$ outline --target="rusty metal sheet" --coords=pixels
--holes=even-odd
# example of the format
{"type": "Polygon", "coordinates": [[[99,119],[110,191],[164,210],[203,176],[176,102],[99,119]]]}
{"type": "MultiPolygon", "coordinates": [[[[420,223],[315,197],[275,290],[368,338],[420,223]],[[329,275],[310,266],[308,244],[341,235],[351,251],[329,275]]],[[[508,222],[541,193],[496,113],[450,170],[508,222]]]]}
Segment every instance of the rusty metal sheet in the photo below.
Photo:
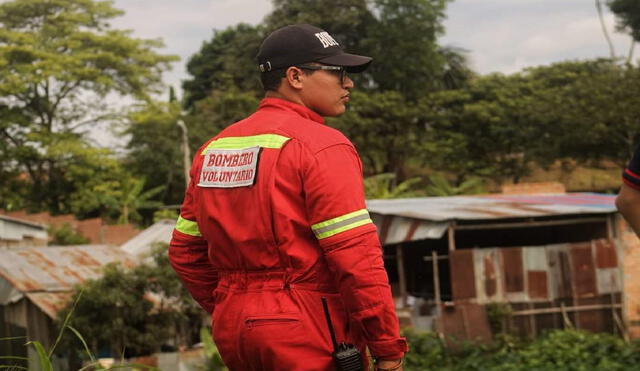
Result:
{"type": "Polygon", "coordinates": [[[487,297],[494,297],[497,293],[497,269],[493,255],[485,255],[483,259],[484,273],[484,281],[485,293],[487,297]]]}
{"type": "Polygon", "coordinates": [[[530,299],[549,299],[548,280],[547,271],[527,271],[527,283],[528,289],[527,289],[530,299]]]}
{"type": "MultiPolygon", "coordinates": [[[[560,313],[551,313],[547,314],[539,314],[535,316],[536,335],[540,334],[547,330],[556,329],[562,328],[562,317],[560,313]]],[[[533,304],[533,308],[536,309],[551,308],[556,307],[555,302],[537,302],[533,304]]]]}
{"type": "Polygon", "coordinates": [[[449,344],[453,346],[460,345],[460,340],[465,340],[483,343],[489,343],[492,339],[491,331],[488,322],[485,307],[482,305],[471,303],[456,303],[454,307],[446,307],[442,309],[441,326],[443,332],[449,344]]]}
{"type": "Polygon", "coordinates": [[[516,293],[524,291],[524,274],[522,254],[521,248],[504,248],[499,250],[502,256],[504,275],[505,287],[506,293],[516,293]]]}
{"type": "Polygon", "coordinates": [[[430,239],[440,239],[446,233],[449,226],[449,222],[432,222],[417,218],[389,215],[383,215],[371,213],[371,217],[378,230],[379,237],[383,245],[395,244],[403,242],[430,239]]]}
{"type": "Polygon", "coordinates": [[[569,250],[571,258],[572,279],[575,289],[575,297],[581,297],[592,296],[597,294],[597,284],[591,244],[589,243],[579,243],[577,244],[572,244],[569,250]]]}
{"type": "Polygon", "coordinates": [[[120,262],[127,267],[131,267],[136,264],[135,259],[116,246],[96,245],[81,245],[79,246],[25,248],[10,250],[0,250],[0,275],[8,281],[18,290],[22,292],[45,291],[71,291],[74,286],[87,280],[100,277],[103,265],[113,262],[120,262]]]}
{"type": "Polygon", "coordinates": [[[55,320],[57,317],[57,313],[67,305],[72,296],[72,292],[39,292],[35,293],[27,293],[26,295],[30,300],[32,302],[50,318],[55,320]]]}
{"type": "Polygon", "coordinates": [[[597,284],[598,294],[604,294],[617,293],[622,291],[622,273],[620,268],[609,268],[607,269],[597,269],[596,273],[597,277],[597,284]]]}
{"type": "Polygon", "coordinates": [[[573,289],[571,271],[568,251],[569,245],[554,245],[548,247],[548,252],[550,272],[551,276],[552,276],[550,281],[554,283],[553,290],[554,292],[553,297],[557,299],[568,298],[573,297],[573,289]]]}
{"type": "Polygon", "coordinates": [[[474,265],[474,261],[473,250],[455,250],[450,253],[451,285],[454,300],[476,298],[476,289],[475,285],[476,281],[474,265]]]}
{"type": "Polygon", "coordinates": [[[502,283],[502,269],[499,257],[498,249],[493,248],[489,249],[473,249],[474,255],[474,267],[475,271],[477,296],[476,297],[478,303],[492,302],[504,300],[504,289],[502,283]]]}
{"type": "Polygon", "coordinates": [[[576,193],[568,193],[566,194],[527,195],[497,195],[475,196],[437,197],[424,197],[420,198],[368,200],[367,207],[372,214],[411,218],[432,221],[468,220],[490,220],[508,218],[516,218],[535,217],[545,215],[611,214],[617,212],[614,204],[615,195],[576,193]]]}
{"type": "MultiPolygon", "coordinates": [[[[614,324],[612,314],[612,310],[608,308],[577,312],[575,312],[575,326],[580,329],[588,330],[594,332],[612,332],[614,324]]],[[[576,306],[599,305],[597,304],[606,305],[611,304],[612,298],[608,296],[601,296],[589,298],[581,298],[576,300],[576,306]]]]}
{"type": "Polygon", "coordinates": [[[549,267],[548,259],[547,254],[547,249],[543,246],[538,246],[534,247],[532,246],[523,248],[523,258],[525,270],[542,271],[548,271],[549,267]]]}
{"type": "Polygon", "coordinates": [[[618,266],[618,262],[616,248],[613,240],[603,239],[593,241],[596,249],[596,265],[598,269],[607,268],[615,268],[618,266]]]}

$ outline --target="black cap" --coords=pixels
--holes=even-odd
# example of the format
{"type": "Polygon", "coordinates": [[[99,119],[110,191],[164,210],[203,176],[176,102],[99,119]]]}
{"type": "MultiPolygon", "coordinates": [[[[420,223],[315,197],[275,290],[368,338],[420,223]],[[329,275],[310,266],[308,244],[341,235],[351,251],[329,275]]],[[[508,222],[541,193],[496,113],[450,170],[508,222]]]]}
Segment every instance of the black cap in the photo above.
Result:
{"type": "Polygon", "coordinates": [[[372,61],[371,57],[357,55],[345,53],[343,49],[329,33],[317,27],[307,24],[299,24],[286,26],[271,33],[263,42],[257,57],[260,70],[264,72],[310,62],[319,62],[325,64],[346,67],[348,72],[356,73],[364,71],[372,61]]]}

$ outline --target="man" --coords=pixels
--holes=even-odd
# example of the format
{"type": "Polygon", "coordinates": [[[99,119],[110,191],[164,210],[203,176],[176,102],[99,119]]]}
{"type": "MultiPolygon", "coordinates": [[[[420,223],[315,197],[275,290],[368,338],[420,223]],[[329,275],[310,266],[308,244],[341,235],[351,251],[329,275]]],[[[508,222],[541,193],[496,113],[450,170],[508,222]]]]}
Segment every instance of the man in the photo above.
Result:
{"type": "Polygon", "coordinates": [[[194,158],[189,185],[170,247],[171,263],[193,296],[212,316],[213,335],[224,362],[231,370],[334,370],[335,366],[331,354],[333,349],[321,298],[326,298],[338,341],[356,344],[366,365],[366,347],[371,352],[378,370],[402,370],[402,358],[407,349],[406,341],[399,336],[398,323],[383,263],[380,243],[364,202],[361,164],[354,147],[340,132],[324,125],[323,116],[338,116],[344,113],[353,82],[345,73],[360,72],[368,67],[372,58],[345,53],[329,33],[310,25],[291,25],[275,31],[264,40],[257,58],[266,95],[253,115],[230,126],[202,146],[194,158]]]}
{"type": "Polygon", "coordinates": [[[638,236],[640,236],[640,146],[638,146],[632,159],[623,173],[623,183],[616,199],[616,206],[638,236]]]}

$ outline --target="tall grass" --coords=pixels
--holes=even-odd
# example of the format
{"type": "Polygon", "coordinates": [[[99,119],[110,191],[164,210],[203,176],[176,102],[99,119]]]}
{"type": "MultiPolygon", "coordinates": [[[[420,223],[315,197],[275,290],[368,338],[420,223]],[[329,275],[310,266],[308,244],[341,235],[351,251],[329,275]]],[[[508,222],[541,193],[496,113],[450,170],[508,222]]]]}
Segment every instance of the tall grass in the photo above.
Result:
{"type": "MultiPolygon", "coordinates": [[[[143,369],[153,371],[160,371],[156,368],[151,366],[133,363],[114,365],[108,368],[103,367],[88,347],[87,343],[79,331],[69,324],[71,318],[76,306],[82,295],[81,291],[68,314],[67,314],[55,341],[51,348],[47,351],[40,341],[27,341],[24,346],[32,346],[35,350],[38,357],[38,369],[42,371],[54,371],[52,359],[55,350],[59,344],[66,330],[69,330],[81,343],[90,361],[89,363],[78,371],[93,370],[107,370],[131,368],[136,369],[143,369]]],[[[29,371],[31,369],[18,365],[0,365],[0,369],[21,370],[25,370],[29,371]]],[[[28,357],[10,356],[0,356],[0,359],[22,361],[30,361],[28,357]]],[[[5,341],[23,339],[27,339],[24,337],[9,337],[7,338],[0,338],[0,341],[5,341]]]]}

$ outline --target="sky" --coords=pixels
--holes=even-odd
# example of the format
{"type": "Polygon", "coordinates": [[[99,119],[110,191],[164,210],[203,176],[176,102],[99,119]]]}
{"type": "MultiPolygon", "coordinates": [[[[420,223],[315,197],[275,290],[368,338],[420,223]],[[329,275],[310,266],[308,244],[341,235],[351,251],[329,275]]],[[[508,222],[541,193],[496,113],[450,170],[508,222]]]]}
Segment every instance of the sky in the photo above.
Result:
{"type": "MultiPolygon", "coordinates": [[[[448,4],[444,25],[447,32],[439,39],[441,44],[467,49],[473,70],[482,74],[500,72],[508,74],[521,71],[524,67],[549,64],[560,61],[610,56],[609,48],[603,33],[594,1],[590,0],[455,0],[448,4]]],[[[132,30],[134,37],[150,39],[162,39],[166,46],[161,52],[180,56],[181,60],[175,64],[173,70],[165,74],[164,81],[179,89],[181,81],[188,78],[185,67],[188,58],[199,50],[203,42],[211,39],[214,30],[221,30],[239,23],[257,24],[272,10],[271,0],[115,0],[115,7],[125,11],[125,15],[112,20],[112,27],[132,30]]],[[[631,43],[630,36],[615,31],[615,18],[607,7],[603,5],[606,27],[613,41],[616,55],[626,57],[631,43]]]]}

